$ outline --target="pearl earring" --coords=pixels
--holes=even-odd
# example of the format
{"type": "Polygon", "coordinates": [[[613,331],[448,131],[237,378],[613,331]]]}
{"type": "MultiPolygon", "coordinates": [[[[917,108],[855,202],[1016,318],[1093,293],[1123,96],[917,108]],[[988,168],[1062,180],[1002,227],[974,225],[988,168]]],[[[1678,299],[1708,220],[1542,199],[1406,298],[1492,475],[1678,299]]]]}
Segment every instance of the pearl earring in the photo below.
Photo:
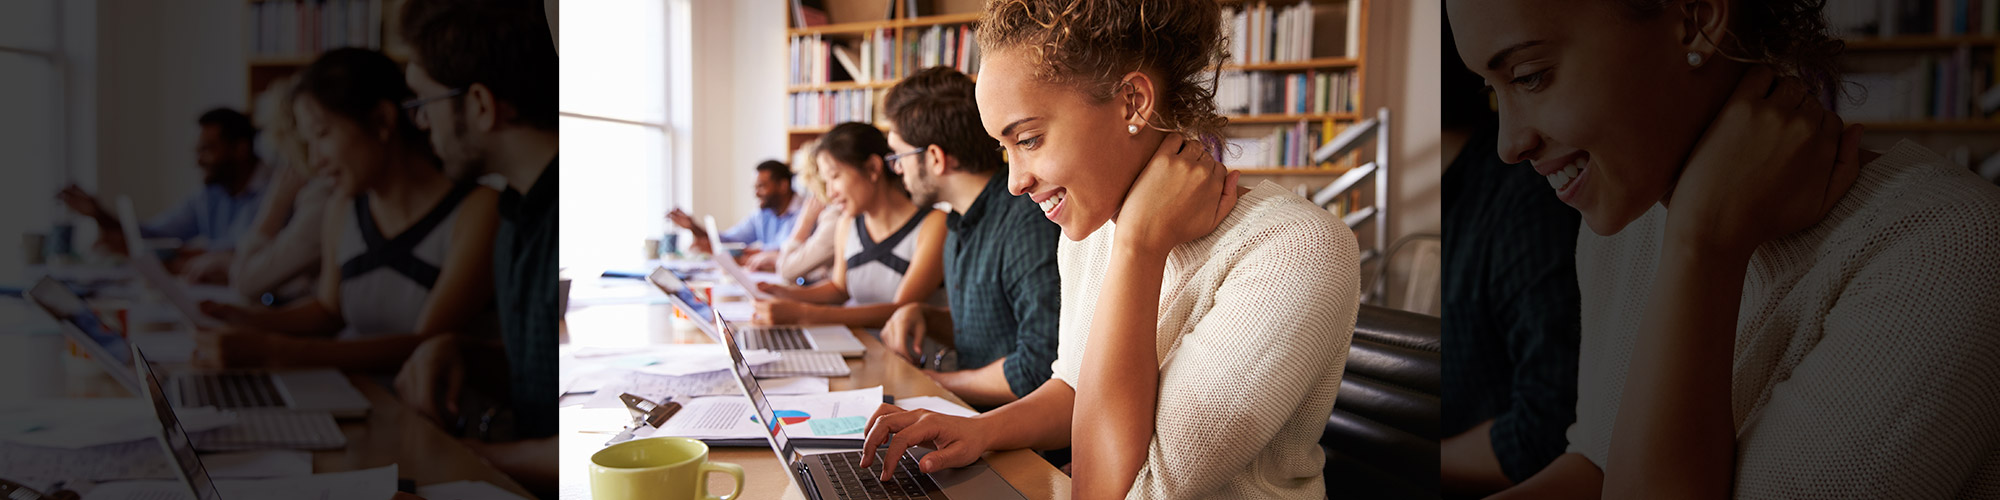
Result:
{"type": "Polygon", "coordinates": [[[1128,134],[1137,134],[1139,130],[1139,126],[1135,125],[1128,124],[1128,134]]]}
{"type": "Polygon", "coordinates": [[[1703,62],[1703,56],[1697,52],[1690,51],[1687,55],[1687,63],[1692,67],[1699,67],[1703,62]]]}

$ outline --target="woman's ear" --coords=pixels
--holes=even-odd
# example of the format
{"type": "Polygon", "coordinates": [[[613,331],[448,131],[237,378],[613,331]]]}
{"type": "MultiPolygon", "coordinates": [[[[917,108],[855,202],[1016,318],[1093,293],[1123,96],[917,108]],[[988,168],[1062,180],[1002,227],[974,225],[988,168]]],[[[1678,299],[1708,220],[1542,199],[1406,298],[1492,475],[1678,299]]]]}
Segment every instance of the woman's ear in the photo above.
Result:
{"type": "Polygon", "coordinates": [[[392,141],[397,133],[399,108],[397,104],[389,101],[380,101],[370,115],[370,125],[369,129],[375,131],[378,140],[386,143],[392,141]]]}
{"type": "Polygon", "coordinates": [[[1690,66],[1699,67],[1706,61],[1723,55],[1720,48],[1723,39],[1733,35],[1729,33],[1731,4],[1731,0],[1686,0],[1682,5],[1682,30],[1680,38],[1681,45],[1688,53],[1687,59],[1690,66]]]}
{"type": "Polygon", "coordinates": [[[1154,110],[1158,95],[1154,82],[1150,76],[1141,71],[1133,71],[1125,75],[1118,84],[1118,88],[1113,97],[1114,101],[1123,107],[1124,119],[1129,134],[1135,135],[1140,131],[1151,127],[1154,110]]]}

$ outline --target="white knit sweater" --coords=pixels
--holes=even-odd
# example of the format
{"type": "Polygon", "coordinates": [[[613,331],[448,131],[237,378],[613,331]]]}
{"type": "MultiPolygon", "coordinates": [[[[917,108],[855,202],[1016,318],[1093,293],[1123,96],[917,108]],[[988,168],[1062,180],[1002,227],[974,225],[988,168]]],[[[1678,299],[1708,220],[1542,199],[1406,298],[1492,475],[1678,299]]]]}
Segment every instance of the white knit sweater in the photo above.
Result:
{"type": "MultiPolygon", "coordinates": [[[[1335,399],[1359,304],[1358,251],[1353,233],[1329,212],[1267,181],[1245,194],[1215,232],[1171,250],[1162,282],[1157,346],[1161,373],[1153,441],[1128,498],[1321,498],[1326,495],[1321,472],[1324,456],[1317,443],[1335,399]]],[[[1061,241],[1058,254],[1062,285],[1059,350],[1053,377],[1076,385],[1116,226],[1109,223],[1081,242],[1061,241]]]]}
{"type": "MultiPolygon", "coordinates": [[[[1739,315],[1732,368],[1732,408],[1737,431],[1735,493],[1740,498],[2000,498],[2000,189],[1924,148],[1905,141],[1864,167],[1854,187],[1819,225],[1759,247],[1749,264],[1739,315]]],[[[1570,449],[1603,468],[1637,331],[1654,281],[1667,212],[1658,205],[1614,237],[1600,237],[1581,228],[1577,260],[1582,312],[1577,421],[1568,431],[1570,449]]]]}

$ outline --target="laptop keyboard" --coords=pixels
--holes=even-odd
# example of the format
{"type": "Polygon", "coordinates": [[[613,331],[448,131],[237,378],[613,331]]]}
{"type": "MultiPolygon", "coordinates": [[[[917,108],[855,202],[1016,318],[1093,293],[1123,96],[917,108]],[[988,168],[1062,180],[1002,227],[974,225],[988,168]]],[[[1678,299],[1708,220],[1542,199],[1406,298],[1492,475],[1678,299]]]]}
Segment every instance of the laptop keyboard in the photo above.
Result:
{"type": "Polygon", "coordinates": [[[281,410],[246,410],[236,412],[236,421],[232,425],[193,434],[190,438],[196,448],[205,451],[226,451],[264,449],[299,449],[308,450],[337,449],[345,446],[346,439],[331,416],[324,413],[281,410]]]}
{"type": "Polygon", "coordinates": [[[743,337],[744,349],[789,350],[809,350],[813,348],[804,330],[795,326],[771,326],[753,330],[751,334],[743,337]]]}
{"type": "Polygon", "coordinates": [[[915,460],[905,454],[897,464],[892,481],[886,482],[879,481],[879,475],[884,464],[878,462],[875,467],[865,468],[858,465],[861,455],[857,452],[853,452],[813,455],[808,458],[817,458],[822,468],[832,480],[835,496],[845,499],[916,499],[944,498],[939,487],[928,475],[921,472],[915,460]]]}
{"type": "Polygon", "coordinates": [[[850,375],[850,369],[841,355],[831,352],[809,351],[787,351],[779,353],[778,361],[752,367],[753,376],[766,378],[804,376],[835,377],[850,375]]]}
{"type": "Polygon", "coordinates": [[[278,391],[269,373],[209,373],[185,375],[182,381],[183,394],[182,406],[188,407],[211,406],[224,409],[251,408],[272,408],[285,406],[282,395],[278,391]]]}

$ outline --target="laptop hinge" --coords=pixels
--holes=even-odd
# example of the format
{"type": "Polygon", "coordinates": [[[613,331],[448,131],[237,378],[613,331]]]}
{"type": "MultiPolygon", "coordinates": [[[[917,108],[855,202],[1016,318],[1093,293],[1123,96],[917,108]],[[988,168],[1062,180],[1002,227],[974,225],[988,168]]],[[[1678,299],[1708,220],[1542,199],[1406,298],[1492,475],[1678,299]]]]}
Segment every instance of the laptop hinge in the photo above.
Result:
{"type": "Polygon", "coordinates": [[[807,498],[823,500],[824,498],[817,488],[817,484],[810,473],[810,469],[807,463],[802,460],[794,462],[794,473],[806,494],[807,498]]]}

